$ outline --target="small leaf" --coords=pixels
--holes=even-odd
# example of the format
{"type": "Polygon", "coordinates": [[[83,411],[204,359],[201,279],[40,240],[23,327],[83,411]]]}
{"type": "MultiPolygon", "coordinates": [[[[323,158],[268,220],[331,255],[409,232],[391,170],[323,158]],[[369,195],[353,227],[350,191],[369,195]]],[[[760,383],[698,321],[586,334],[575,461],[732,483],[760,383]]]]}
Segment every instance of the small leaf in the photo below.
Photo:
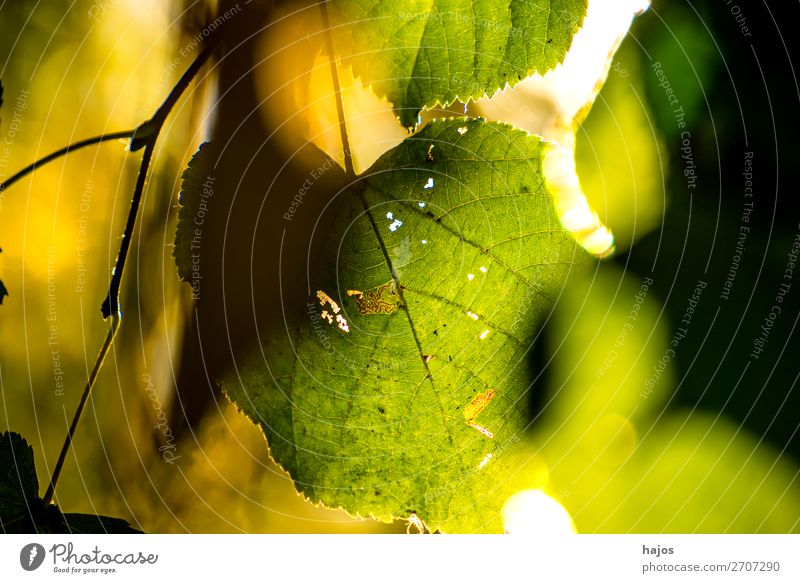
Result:
{"type": "Polygon", "coordinates": [[[353,67],[355,73],[381,97],[387,97],[394,105],[403,125],[413,126],[421,108],[449,104],[458,99],[464,101],[490,95],[507,85],[511,86],[535,72],[545,73],[563,60],[586,14],[586,0],[511,0],[507,2],[488,0],[335,0],[330,3],[337,51],[342,57],[342,65],[353,67]]]}
{"type": "Polygon", "coordinates": [[[38,497],[38,481],[35,469],[33,450],[26,440],[16,433],[4,432],[0,436],[0,530],[5,533],[49,533],[53,534],[88,533],[139,533],[124,520],[102,516],[79,514],[63,514],[55,504],[45,505],[42,499],[38,497]]]}
{"type": "Polygon", "coordinates": [[[529,421],[526,403],[534,374],[529,363],[530,345],[573,265],[587,257],[559,222],[543,177],[542,164],[552,147],[539,138],[502,124],[459,119],[433,123],[383,156],[342,199],[337,215],[319,217],[330,230],[305,311],[296,328],[292,320],[266,331],[262,349],[237,364],[237,374],[224,385],[231,399],[265,430],[272,456],[291,474],[298,489],[315,502],[388,521],[397,518],[421,519],[433,530],[456,532],[502,532],[500,509],[505,499],[523,486],[517,455],[529,421]]]}
{"type": "Polygon", "coordinates": [[[210,199],[213,195],[214,166],[216,159],[214,144],[207,142],[200,145],[198,151],[194,154],[182,176],[182,184],[179,200],[180,207],[174,248],[173,253],[181,280],[191,283],[194,269],[198,264],[194,259],[199,256],[202,234],[202,226],[210,199]]]}

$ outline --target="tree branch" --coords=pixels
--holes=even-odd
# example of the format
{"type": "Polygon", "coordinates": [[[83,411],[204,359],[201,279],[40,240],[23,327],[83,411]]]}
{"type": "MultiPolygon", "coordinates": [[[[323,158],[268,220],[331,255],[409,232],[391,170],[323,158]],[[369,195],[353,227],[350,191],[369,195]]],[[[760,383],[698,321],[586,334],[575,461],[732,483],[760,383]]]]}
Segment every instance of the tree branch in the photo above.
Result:
{"type": "Polygon", "coordinates": [[[99,372],[112,345],[122,318],[119,299],[120,286],[146,181],[157,139],[165,121],[179,99],[203,65],[214,51],[221,36],[217,33],[212,35],[203,50],[187,69],[154,115],[130,134],[132,151],[144,148],[143,154],[120,247],[112,274],[109,290],[101,309],[104,319],[111,317],[111,325],[94,365],[75,412],[51,479],[50,483],[43,499],[46,505],[52,501],[63,465],[72,443],[76,429],[87,404],[99,372]]]}
{"type": "Polygon", "coordinates": [[[40,167],[62,156],[82,148],[108,141],[134,137],[135,130],[126,130],[118,132],[96,136],[68,145],[34,162],[21,170],[0,184],[0,193],[40,167]]]}

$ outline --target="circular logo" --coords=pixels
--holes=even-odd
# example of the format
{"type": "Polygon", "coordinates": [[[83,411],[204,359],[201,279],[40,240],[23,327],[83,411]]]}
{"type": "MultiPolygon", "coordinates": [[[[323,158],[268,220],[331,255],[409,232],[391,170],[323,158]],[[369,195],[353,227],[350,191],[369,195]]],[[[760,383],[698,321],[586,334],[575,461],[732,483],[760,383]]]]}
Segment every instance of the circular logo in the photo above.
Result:
{"type": "Polygon", "coordinates": [[[23,547],[20,553],[20,563],[23,569],[27,571],[33,571],[40,567],[45,558],[45,550],[43,546],[37,543],[30,543],[23,547]]]}

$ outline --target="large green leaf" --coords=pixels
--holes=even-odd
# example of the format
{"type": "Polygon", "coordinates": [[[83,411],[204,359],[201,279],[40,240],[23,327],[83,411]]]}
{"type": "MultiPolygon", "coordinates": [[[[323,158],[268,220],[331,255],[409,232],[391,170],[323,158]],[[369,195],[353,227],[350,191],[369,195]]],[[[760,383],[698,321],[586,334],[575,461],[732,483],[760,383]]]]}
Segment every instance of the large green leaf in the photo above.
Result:
{"type": "Polygon", "coordinates": [[[90,533],[139,533],[122,519],[94,515],[62,513],[58,506],[51,504],[45,505],[42,499],[38,497],[38,481],[35,468],[33,450],[26,440],[16,433],[4,431],[0,436],[0,532],[5,533],[73,534],[90,533]]]}
{"type": "Polygon", "coordinates": [[[336,50],[345,66],[352,66],[356,74],[380,96],[391,100],[404,126],[413,126],[420,109],[480,97],[517,82],[535,72],[545,73],[563,60],[586,13],[586,0],[429,0],[334,0],[331,4],[336,50]]]}
{"type": "Polygon", "coordinates": [[[261,350],[240,362],[236,375],[225,386],[233,401],[265,430],[272,456],[292,475],[298,488],[313,501],[386,520],[417,515],[432,529],[454,532],[499,531],[501,505],[513,491],[525,485],[521,472],[525,461],[513,454],[528,423],[527,394],[534,374],[528,361],[531,343],[574,263],[586,257],[558,221],[542,173],[542,161],[550,147],[539,138],[505,125],[480,121],[452,120],[433,123],[386,154],[342,196],[336,211],[319,219],[329,230],[304,314],[297,320],[287,319],[264,333],[261,350]]]}

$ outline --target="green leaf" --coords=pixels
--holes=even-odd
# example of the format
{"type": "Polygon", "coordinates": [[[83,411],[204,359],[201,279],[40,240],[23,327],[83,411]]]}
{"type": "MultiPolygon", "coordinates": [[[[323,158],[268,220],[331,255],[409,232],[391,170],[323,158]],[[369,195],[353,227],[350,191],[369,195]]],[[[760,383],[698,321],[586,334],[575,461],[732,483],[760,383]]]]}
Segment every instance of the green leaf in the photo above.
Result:
{"type": "Polygon", "coordinates": [[[5,518],[26,513],[28,500],[36,498],[38,494],[38,483],[34,465],[33,451],[30,445],[17,433],[4,432],[0,437],[0,522],[5,523],[5,518]]]}
{"type": "Polygon", "coordinates": [[[387,97],[395,107],[404,126],[414,126],[419,109],[490,95],[508,84],[512,86],[534,72],[545,73],[563,60],[586,13],[586,0],[511,0],[507,2],[492,0],[335,0],[330,3],[335,46],[344,66],[352,66],[356,74],[381,97],[387,97]]]}
{"type": "Polygon", "coordinates": [[[124,520],[102,516],[79,514],[63,514],[55,504],[45,505],[42,499],[38,497],[38,481],[35,468],[33,449],[18,433],[4,432],[0,436],[0,530],[4,533],[49,533],[53,534],[86,533],[139,533],[124,520]]]}
{"type": "Polygon", "coordinates": [[[500,513],[505,498],[524,485],[523,461],[515,455],[529,421],[526,402],[534,373],[529,364],[530,345],[574,263],[587,257],[557,219],[542,173],[542,162],[551,147],[536,137],[502,124],[479,121],[451,120],[433,123],[383,156],[342,198],[336,215],[320,217],[319,224],[330,226],[304,314],[295,322],[280,323],[265,333],[262,349],[240,363],[236,375],[225,384],[229,396],[266,433],[272,456],[291,474],[298,488],[313,501],[386,520],[416,515],[432,529],[453,532],[502,532],[500,513]]]}
{"type": "Polygon", "coordinates": [[[182,186],[179,198],[180,209],[178,216],[178,224],[173,252],[181,281],[192,282],[193,266],[198,264],[192,259],[199,256],[202,225],[210,198],[213,194],[213,173],[216,156],[214,145],[207,142],[200,145],[198,151],[194,154],[182,176],[182,186]]]}

